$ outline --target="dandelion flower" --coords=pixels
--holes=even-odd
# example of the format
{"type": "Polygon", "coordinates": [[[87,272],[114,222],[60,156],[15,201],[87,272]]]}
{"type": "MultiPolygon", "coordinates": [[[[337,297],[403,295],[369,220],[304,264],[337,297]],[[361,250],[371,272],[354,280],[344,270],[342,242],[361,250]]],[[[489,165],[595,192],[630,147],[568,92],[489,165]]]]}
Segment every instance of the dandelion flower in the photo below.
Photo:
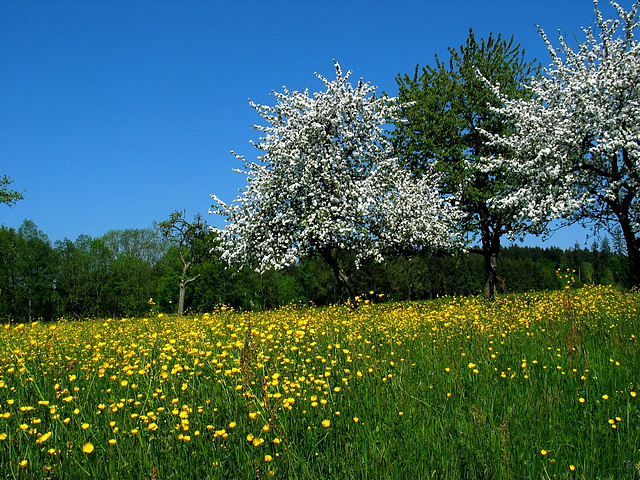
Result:
{"type": "Polygon", "coordinates": [[[274,458],[270,455],[268,454],[264,456],[265,463],[266,462],[271,462],[273,459],[274,458]]]}
{"type": "Polygon", "coordinates": [[[328,428],[331,424],[330,420],[326,419],[321,422],[321,423],[323,427],[328,428]]]}
{"type": "Polygon", "coordinates": [[[82,446],[82,451],[87,454],[91,454],[94,450],[94,447],[92,443],[88,442],[82,446]]]}
{"type": "Polygon", "coordinates": [[[25,459],[19,462],[19,467],[22,468],[26,467],[28,463],[29,462],[25,459]]]}
{"type": "Polygon", "coordinates": [[[543,449],[540,451],[541,455],[546,456],[548,452],[545,450],[543,449]]]}

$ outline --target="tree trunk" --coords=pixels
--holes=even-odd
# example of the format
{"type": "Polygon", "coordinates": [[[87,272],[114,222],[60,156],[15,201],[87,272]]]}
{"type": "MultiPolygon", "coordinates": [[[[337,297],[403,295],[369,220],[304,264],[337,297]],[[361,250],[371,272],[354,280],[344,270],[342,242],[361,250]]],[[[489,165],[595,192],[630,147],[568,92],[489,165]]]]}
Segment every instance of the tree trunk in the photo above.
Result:
{"type": "Polygon", "coordinates": [[[627,284],[629,288],[640,287],[640,241],[633,230],[630,220],[626,213],[618,215],[620,226],[625,240],[627,252],[629,270],[628,275],[627,284]]]}
{"type": "Polygon", "coordinates": [[[331,269],[342,291],[342,295],[346,297],[347,300],[351,301],[354,306],[356,306],[356,301],[350,286],[348,277],[342,269],[341,269],[337,260],[334,256],[331,248],[327,247],[322,249],[320,253],[322,257],[331,269]]]}
{"type": "Polygon", "coordinates": [[[184,310],[185,293],[186,287],[186,282],[181,280],[180,284],[179,293],[178,312],[178,316],[183,316],[184,310]]]}
{"type": "Polygon", "coordinates": [[[481,253],[484,259],[485,275],[485,282],[483,291],[485,299],[491,300],[495,299],[497,292],[498,274],[497,276],[498,256],[501,249],[499,229],[498,227],[496,230],[492,232],[488,229],[485,230],[482,235],[482,251],[481,253]]]}
{"type": "Polygon", "coordinates": [[[186,286],[191,283],[199,279],[200,274],[188,279],[186,278],[191,262],[183,262],[183,271],[180,283],[179,297],[178,310],[178,316],[183,316],[184,311],[184,307],[186,286]]]}
{"type": "Polygon", "coordinates": [[[485,270],[485,274],[484,295],[486,299],[493,300],[497,293],[497,282],[498,278],[497,275],[498,253],[493,251],[483,251],[485,270]]]}

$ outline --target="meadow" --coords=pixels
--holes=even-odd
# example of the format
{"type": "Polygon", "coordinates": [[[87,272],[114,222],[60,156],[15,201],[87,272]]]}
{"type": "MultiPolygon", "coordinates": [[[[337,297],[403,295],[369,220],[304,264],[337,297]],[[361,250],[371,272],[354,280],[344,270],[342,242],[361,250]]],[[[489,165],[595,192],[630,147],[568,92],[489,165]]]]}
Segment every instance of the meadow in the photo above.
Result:
{"type": "Polygon", "coordinates": [[[492,303],[473,297],[449,297],[421,303],[392,303],[373,291],[361,296],[359,309],[295,305],[267,312],[237,312],[223,306],[208,314],[178,318],[151,312],[145,317],[0,325],[0,470],[2,478],[37,479],[114,478],[141,479],[332,478],[545,479],[549,478],[640,479],[640,352],[640,294],[600,285],[573,289],[570,282],[563,291],[502,296],[492,303]]]}

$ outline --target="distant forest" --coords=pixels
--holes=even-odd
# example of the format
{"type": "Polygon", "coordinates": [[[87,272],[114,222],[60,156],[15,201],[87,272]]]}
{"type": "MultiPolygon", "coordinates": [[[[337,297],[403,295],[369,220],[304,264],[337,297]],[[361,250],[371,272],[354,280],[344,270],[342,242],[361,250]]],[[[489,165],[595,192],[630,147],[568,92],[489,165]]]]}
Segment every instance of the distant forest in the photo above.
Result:
{"type": "MultiPolygon", "coordinates": [[[[179,294],[179,285],[183,267],[177,247],[169,243],[153,229],[114,230],[96,239],[82,234],[74,242],[67,239],[53,243],[28,219],[19,229],[0,227],[0,320],[20,322],[63,318],[114,317],[143,316],[153,312],[176,313],[179,294]]],[[[199,313],[209,311],[222,304],[241,310],[270,309],[292,303],[323,305],[339,302],[341,297],[332,272],[320,258],[302,258],[295,267],[258,274],[249,269],[229,269],[213,254],[191,267],[190,274],[199,278],[186,287],[185,313],[199,313]]],[[[484,281],[483,257],[471,253],[448,256],[398,256],[381,263],[367,263],[350,276],[355,292],[375,301],[394,300],[423,300],[449,295],[481,295],[484,281]]],[[[578,245],[571,249],[512,246],[502,249],[499,260],[499,294],[563,288],[564,284],[556,273],[558,269],[575,271],[576,284],[625,284],[628,261],[619,243],[605,238],[586,249],[578,245]]]]}

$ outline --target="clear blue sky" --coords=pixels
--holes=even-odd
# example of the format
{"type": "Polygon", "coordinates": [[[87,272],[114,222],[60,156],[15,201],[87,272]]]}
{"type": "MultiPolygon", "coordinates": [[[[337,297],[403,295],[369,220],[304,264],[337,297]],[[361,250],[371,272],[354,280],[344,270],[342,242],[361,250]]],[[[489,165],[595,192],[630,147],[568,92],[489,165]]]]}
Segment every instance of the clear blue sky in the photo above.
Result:
{"type": "MultiPolygon", "coordinates": [[[[476,0],[264,1],[22,1],[0,0],[0,172],[14,179],[11,189],[24,190],[25,199],[10,208],[0,204],[0,223],[17,229],[24,219],[31,219],[53,241],[85,234],[97,237],[112,229],[151,227],[153,220],[163,220],[174,210],[186,210],[189,217],[200,211],[211,224],[222,225],[221,219],[207,215],[211,192],[230,202],[245,185],[245,178],[231,170],[241,166],[229,150],[254,158],[257,151],[247,143],[257,135],[250,127],[261,120],[248,103],[249,98],[259,103],[274,103],[269,92],[283,88],[319,90],[323,85],[313,76],[316,71],[332,79],[334,57],[345,70],[353,70],[352,80],[365,79],[393,96],[397,93],[396,74],[413,73],[416,64],[432,63],[436,52],[446,59],[446,47],[464,44],[471,26],[479,38],[492,33],[515,38],[526,50],[528,59],[537,58],[546,66],[550,59],[534,25],[539,24],[555,39],[557,30],[570,35],[595,21],[591,0],[476,0]]],[[[577,241],[585,244],[585,232],[559,232],[543,245],[569,248],[577,241]]],[[[603,11],[612,11],[607,1],[603,0],[603,11]]],[[[541,242],[533,238],[526,243],[537,246],[541,242]]],[[[621,1],[628,9],[632,0],[621,1]]]]}

